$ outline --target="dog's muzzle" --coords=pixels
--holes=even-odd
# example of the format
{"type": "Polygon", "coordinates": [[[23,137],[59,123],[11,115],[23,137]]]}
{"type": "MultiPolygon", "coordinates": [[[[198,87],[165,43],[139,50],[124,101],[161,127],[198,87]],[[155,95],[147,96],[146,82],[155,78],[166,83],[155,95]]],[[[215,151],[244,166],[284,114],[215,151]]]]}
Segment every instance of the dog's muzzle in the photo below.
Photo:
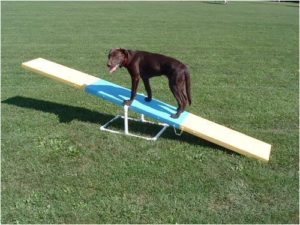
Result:
{"type": "Polygon", "coordinates": [[[121,65],[118,64],[112,67],[108,65],[109,69],[109,73],[111,74],[116,71],[119,67],[121,65]]]}

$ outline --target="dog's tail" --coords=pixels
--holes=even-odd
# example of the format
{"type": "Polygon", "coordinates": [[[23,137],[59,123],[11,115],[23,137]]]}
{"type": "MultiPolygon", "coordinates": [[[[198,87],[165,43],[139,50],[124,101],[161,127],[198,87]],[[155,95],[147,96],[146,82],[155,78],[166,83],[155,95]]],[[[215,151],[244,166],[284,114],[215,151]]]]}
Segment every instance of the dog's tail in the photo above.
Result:
{"type": "Polygon", "coordinates": [[[185,76],[185,78],[186,92],[188,99],[189,104],[190,106],[192,102],[191,97],[191,89],[190,74],[188,68],[186,68],[184,72],[185,76]]]}

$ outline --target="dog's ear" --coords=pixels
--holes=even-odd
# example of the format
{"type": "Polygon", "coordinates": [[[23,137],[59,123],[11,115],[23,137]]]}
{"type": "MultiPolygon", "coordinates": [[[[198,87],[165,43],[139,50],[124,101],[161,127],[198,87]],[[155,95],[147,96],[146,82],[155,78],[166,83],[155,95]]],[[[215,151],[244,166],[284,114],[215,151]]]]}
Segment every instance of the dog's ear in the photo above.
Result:
{"type": "Polygon", "coordinates": [[[124,57],[128,57],[128,50],[122,48],[118,49],[126,56],[124,57]]]}

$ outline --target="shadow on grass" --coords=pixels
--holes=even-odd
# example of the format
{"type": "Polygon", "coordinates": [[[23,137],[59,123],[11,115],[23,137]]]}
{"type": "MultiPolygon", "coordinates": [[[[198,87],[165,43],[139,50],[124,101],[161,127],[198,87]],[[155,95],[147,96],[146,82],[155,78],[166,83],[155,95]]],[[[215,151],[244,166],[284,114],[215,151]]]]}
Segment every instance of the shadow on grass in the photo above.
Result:
{"type": "Polygon", "coordinates": [[[20,96],[16,96],[5,100],[1,103],[17,106],[19,107],[32,109],[43,112],[55,114],[58,116],[60,123],[68,123],[74,120],[85,122],[96,123],[101,123],[106,120],[111,119],[111,116],[109,115],[102,114],[98,112],[89,110],[81,107],[77,107],[53,102],[36,99],[25,97],[20,96]]]}
{"type": "MultiPolygon", "coordinates": [[[[74,120],[98,124],[105,124],[109,120],[111,120],[114,116],[90,110],[85,108],[72,106],[48,101],[42,100],[19,96],[16,96],[2,101],[2,103],[19,107],[32,109],[43,112],[57,114],[60,123],[68,123],[74,120]]],[[[180,137],[174,134],[173,128],[170,127],[165,131],[161,137],[162,138],[168,139],[176,141],[183,141],[193,145],[200,145],[204,147],[209,147],[221,151],[225,152],[231,155],[236,153],[229,151],[224,148],[187,133],[183,133],[180,137]]],[[[149,124],[145,125],[144,123],[130,121],[130,132],[145,136],[154,136],[162,127],[158,125],[149,124]]],[[[123,130],[123,119],[118,119],[109,126],[110,129],[117,130],[123,130]]]]}
{"type": "Polygon", "coordinates": [[[202,3],[207,4],[222,5],[227,5],[227,2],[226,4],[224,0],[223,1],[221,0],[217,1],[202,1],[202,3]]]}

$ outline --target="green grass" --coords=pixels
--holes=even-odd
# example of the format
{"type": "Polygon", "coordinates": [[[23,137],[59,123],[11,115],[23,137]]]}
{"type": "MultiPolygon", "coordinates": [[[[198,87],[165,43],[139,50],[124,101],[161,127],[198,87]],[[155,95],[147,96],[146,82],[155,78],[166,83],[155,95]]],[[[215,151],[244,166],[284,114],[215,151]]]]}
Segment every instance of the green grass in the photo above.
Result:
{"type": "MultiPolygon", "coordinates": [[[[249,3],[231,2],[227,5],[197,2],[2,2],[2,76],[1,107],[2,117],[1,168],[2,194],[1,223],[299,223],[298,132],[298,4],[255,2],[249,3]],[[173,56],[188,64],[191,72],[193,104],[186,110],[272,144],[270,163],[265,163],[230,152],[185,133],[178,138],[170,128],[156,143],[99,131],[99,126],[122,110],[114,105],[67,86],[25,71],[20,66],[22,62],[39,57],[43,57],[130,88],[130,78],[125,70],[120,70],[110,77],[105,67],[108,50],[113,47],[122,47],[157,52],[173,56]]],[[[175,101],[168,88],[166,79],[161,77],[151,80],[154,96],[175,106],[175,101]]],[[[147,133],[145,126],[135,125],[135,129],[147,133]]],[[[142,84],[138,91],[144,92],[142,84]]]]}

